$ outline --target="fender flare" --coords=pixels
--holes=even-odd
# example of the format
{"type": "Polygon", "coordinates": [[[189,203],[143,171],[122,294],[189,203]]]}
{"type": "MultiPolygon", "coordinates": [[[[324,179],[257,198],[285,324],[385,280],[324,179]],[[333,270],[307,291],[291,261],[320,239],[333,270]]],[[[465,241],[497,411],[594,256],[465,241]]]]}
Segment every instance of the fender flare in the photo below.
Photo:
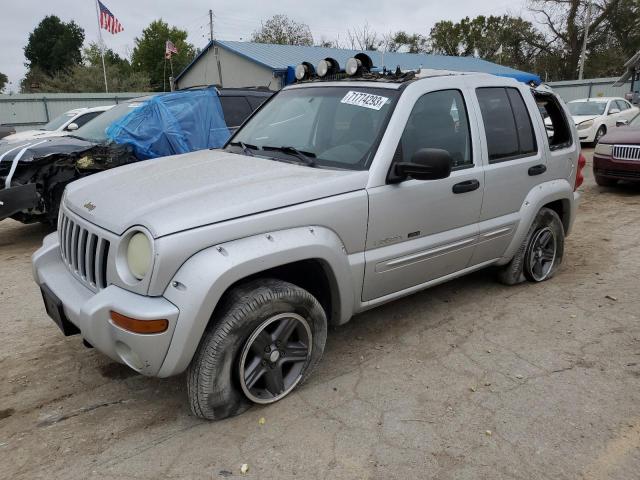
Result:
{"type": "Polygon", "coordinates": [[[356,299],[352,270],[344,245],[335,232],[324,227],[310,226],[278,231],[244,238],[209,247],[195,254],[186,261],[174,276],[165,291],[163,296],[177,306],[180,312],[177,323],[169,349],[157,376],[166,377],[180,373],[187,368],[198,346],[211,317],[222,295],[234,284],[242,279],[269,269],[298,261],[314,259],[323,263],[330,279],[332,294],[332,308],[338,317],[338,323],[344,323],[352,316],[356,299]]]}
{"type": "Polygon", "coordinates": [[[535,217],[542,207],[552,202],[560,200],[567,203],[569,207],[567,213],[570,217],[566,223],[563,221],[564,228],[568,227],[564,233],[568,235],[575,216],[577,205],[576,196],[574,196],[573,187],[566,179],[560,179],[539,184],[529,192],[522,205],[520,211],[520,220],[511,243],[498,263],[498,265],[503,265],[509,263],[524,240],[535,217]]]}

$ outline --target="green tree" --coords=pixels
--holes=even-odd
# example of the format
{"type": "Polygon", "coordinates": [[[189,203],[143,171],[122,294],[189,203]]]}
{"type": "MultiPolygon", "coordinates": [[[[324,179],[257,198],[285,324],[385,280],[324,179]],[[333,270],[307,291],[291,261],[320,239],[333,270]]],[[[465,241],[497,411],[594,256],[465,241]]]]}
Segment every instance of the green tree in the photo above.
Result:
{"type": "Polygon", "coordinates": [[[260,29],[253,32],[251,42],[290,45],[300,45],[309,46],[313,45],[313,37],[310,29],[308,25],[294,21],[285,15],[280,14],[274,16],[263,22],[260,29]]]}
{"type": "Polygon", "coordinates": [[[187,32],[170,26],[161,19],[153,22],[143,30],[141,37],[136,37],[131,59],[132,71],[144,73],[150,78],[152,91],[162,91],[165,84],[169,85],[167,79],[164,75],[166,66],[166,76],[170,75],[169,63],[165,64],[165,49],[166,41],[170,40],[176,47],[179,53],[173,55],[172,59],[174,75],[178,75],[195,57],[195,47],[187,42],[187,32]]]}
{"type": "Polygon", "coordinates": [[[24,54],[27,61],[26,66],[30,69],[36,68],[47,75],[51,75],[71,67],[81,62],[81,48],[85,39],[84,30],[73,21],[66,23],[61,21],[57,16],[52,15],[44,18],[29,35],[28,42],[24,49],[24,54]]]}
{"type": "MultiPolygon", "coordinates": [[[[50,93],[88,93],[104,91],[104,85],[102,65],[78,65],[54,75],[40,77],[34,88],[23,88],[23,91],[50,93]]],[[[145,92],[150,91],[150,84],[148,76],[142,72],[134,72],[124,69],[120,66],[106,63],[106,70],[110,92],[145,92]]]]}
{"type": "MultiPolygon", "coordinates": [[[[82,50],[82,56],[83,64],[90,66],[102,66],[101,52],[98,43],[92,42],[82,50]]],[[[121,57],[111,49],[107,48],[104,50],[105,64],[110,65],[126,66],[130,68],[130,62],[127,60],[121,57]]]]}
{"type": "Polygon", "coordinates": [[[0,92],[4,90],[5,87],[8,82],[8,78],[7,75],[1,72],[0,73],[0,92]]]}

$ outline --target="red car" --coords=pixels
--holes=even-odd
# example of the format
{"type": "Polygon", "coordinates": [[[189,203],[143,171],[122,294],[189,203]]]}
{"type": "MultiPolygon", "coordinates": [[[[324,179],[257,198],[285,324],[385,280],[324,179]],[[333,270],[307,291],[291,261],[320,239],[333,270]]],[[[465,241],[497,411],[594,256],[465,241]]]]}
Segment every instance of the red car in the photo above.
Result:
{"type": "Polygon", "coordinates": [[[596,183],[601,186],[614,186],[621,180],[640,182],[640,113],[626,125],[611,130],[601,138],[595,148],[593,159],[593,169],[596,183]]]}

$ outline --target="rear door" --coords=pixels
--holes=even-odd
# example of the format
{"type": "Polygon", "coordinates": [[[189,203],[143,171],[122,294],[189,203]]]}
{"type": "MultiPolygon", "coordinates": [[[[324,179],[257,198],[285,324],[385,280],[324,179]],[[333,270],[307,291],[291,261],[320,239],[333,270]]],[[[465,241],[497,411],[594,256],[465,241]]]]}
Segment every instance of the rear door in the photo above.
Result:
{"type": "Polygon", "coordinates": [[[547,167],[542,148],[538,144],[537,138],[541,138],[541,122],[532,122],[532,115],[541,115],[533,98],[528,92],[526,102],[521,90],[515,87],[482,87],[476,89],[476,98],[481,116],[481,125],[484,130],[484,152],[489,163],[484,167],[485,189],[479,224],[479,241],[471,262],[474,265],[500,258],[508,247],[520,220],[520,211],[528,193],[547,176],[547,167]]]}

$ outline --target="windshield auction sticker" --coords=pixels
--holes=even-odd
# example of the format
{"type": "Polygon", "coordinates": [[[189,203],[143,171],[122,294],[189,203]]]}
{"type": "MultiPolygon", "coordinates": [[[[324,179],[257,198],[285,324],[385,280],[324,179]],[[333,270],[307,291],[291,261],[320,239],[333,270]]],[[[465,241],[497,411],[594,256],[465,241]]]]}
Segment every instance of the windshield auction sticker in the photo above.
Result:
{"type": "Polygon", "coordinates": [[[353,91],[349,91],[340,102],[342,103],[362,107],[368,108],[376,110],[380,110],[388,100],[388,97],[381,96],[362,92],[353,91]]]}

